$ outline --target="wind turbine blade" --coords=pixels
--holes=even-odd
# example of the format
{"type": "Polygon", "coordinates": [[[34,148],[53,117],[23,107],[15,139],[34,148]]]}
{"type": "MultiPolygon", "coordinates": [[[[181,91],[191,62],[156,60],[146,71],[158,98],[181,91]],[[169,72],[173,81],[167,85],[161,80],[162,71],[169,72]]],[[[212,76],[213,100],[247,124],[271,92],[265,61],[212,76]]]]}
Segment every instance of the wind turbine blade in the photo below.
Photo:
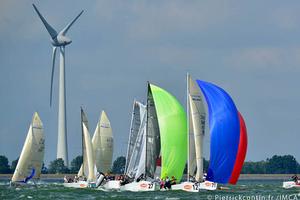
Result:
{"type": "Polygon", "coordinates": [[[57,47],[53,47],[52,60],[52,67],[51,80],[50,95],[50,108],[52,104],[52,97],[53,83],[54,72],[55,64],[55,60],[57,47]]]}
{"type": "Polygon", "coordinates": [[[52,27],[48,23],[38,10],[36,6],[33,4],[32,4],[35,10],[43,23],[51,37],[53,40],[57,35],[57,34],[56,30],[52,27]]]}
{"type": "Polygon", "coordinates": [[[74,23],[81,15],[84,11],[83,9],[76,17],[73,21],[71,21],[62,31],[61,30],[59,34],[64,35],[66,34],[69,29],[74,23]]]}

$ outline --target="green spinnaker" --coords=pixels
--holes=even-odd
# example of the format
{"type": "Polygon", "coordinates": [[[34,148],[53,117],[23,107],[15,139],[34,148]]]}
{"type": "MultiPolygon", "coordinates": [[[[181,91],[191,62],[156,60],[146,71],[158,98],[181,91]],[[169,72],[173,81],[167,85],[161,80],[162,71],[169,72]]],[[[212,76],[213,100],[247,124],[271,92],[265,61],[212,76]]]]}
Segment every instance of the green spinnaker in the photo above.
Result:
{"type": "Polygon", "coordinates": [[[163,89],[150,83],[150,87],[153,97],[158,120],[160,132],[161,152],[162,163],[161,174],[161,178],[165,178],[167,175],[170,179],[174,175],[178,182],[181,180],[185,166],[187,158],[187,124],[186,113],[183,107],[174,96],[169,93],[163,89]]]}

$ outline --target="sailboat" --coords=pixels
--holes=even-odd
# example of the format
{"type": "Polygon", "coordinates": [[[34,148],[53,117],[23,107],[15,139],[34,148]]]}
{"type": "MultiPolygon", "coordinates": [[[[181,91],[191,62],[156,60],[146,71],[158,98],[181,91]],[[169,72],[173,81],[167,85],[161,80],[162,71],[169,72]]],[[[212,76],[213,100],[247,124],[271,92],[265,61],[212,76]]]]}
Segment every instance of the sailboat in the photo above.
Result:
{"type": "Polygon", "coordinates": [[[151,180],[138,180],[144,176],[146,165],[146,141],[147,119],[147,107],[138,101],[134,101],[129,138],[129,142],[127,150],[125,169],[125,175],[134,181],[123,186],[121,186],[121,190],[128,191],[154,191],[159,189],[159,184],[155,183],[151,180]]]}
{"type": "MultiPolygon", "coordinates": [[[[108,117],[104,110],[102,111],[93,136],[92,141],[94,156],[95,163],[97,168],[99,172],[106,173],[110,171],[111,170],[113,153],[113,138],[111,125],[108,117]]],[[[104,175],[103,175],[97,179],[96,188],[98,185],[98,189],[105,190],[119,190],[120,188],[120,181],[118,180],[113,180],[103,181],[104,177],[104,175]]]]}
{"type": "Polygon", "coordinates": [[[143,173],[145,168],[145,153],[146,125],[146,117],[147,119],[146,110],[146,106],[141,103],[137,101],[134,101],[133,105],[133,109],[130,129],[129,140],[127,151],[125,168],[125,172],[124,174],[128,176],[130,178],[135,180],[140,177],[143,173]]]}
{"type": "Polygon", "coordinates": [[[186,133],[186,116],[183,108],[176,98],[165,90],[155,85],[148,83],[147,101],[146,110],[146,123],[143,127],[143,121],[139,127],[139,132],[141,132],[145,135],[144,144],[142,153],[145,153],[145,158],[141,156],[145,163],[145,166],[143,170],[143,174],[144,180],[139,182],[135,181],[120,188],[124,190],[137,191],[152,191],[160,189],[158,183],[154,181],[154,176],[156,169],[156,162],[161,154],[161,172],[160,176],[163,180],[168,176],[175,176],[179,180],[181,179],[185,165],[186,159],[186,153],[187,139],[185,135],[186,133]]]}
{"type": "Polygon", "coordinates": [[[97,169],[100,171],[105,173],[111,170],[112,163],[113,149],[113,140],[112,129],[110,123],[110,122],[105,111],[102,111],[101,114],[100,118],[97,124],[92,140],[93,149],[94,153],[94,157],[97,169]]]}
{"type": "Polygon", "coordinates": [[[37,112],[35,112],[31,123],[27,135],[16,169],[11,180],[11,185],[23,185],[31,181],[36,182],[34,181],[39,180],[44,157],[45,142],[44,135],[43,125],[37,112]]]}
{"type": "Polygon", "coordinates": [[[297,183],[294,181],[284,181],[282,187],[286,189],[295,188],[300,188],[300,182],[298,179],[297,183]]]}
{"type": "Polygon", "coordinates": [[[66,187],[81,188],[93,187],[95,185],[96,179],[96,175],[97,169],[94,161],[93,148],[91,139],[90,134],[88,128],[88,122],[87,117],[82,108],[81,109],[81,117],[82,137],[82,150],[83,162],[81,167],[77,175],[78,176],[78,180],[74,180],[74,182],[70,183],[64,183],[65,188],[66,187]]]}
{"type": "Polygon", "coordinates": [[[200,89],[192,79],[188,73],[187,75],[187,118],[188,130],[187,139],[188,143],[187,154],[187,181],[172,186],[172,190],[182,190],[190,192],[197,192],[201,189],[212,190],[217,190],[217,184],[212,182],[203,180],[203,141],[205,133],[206,118],[207,114],[203,95],[200,89]],[[192,176],[193,180],[189,180],[192,176]]]}
{"type": "Polygon", "coordinates": [[[209,190],[217,190],[217,183],[228,183],[235,184],[237,181],[245,158],[247,146],[247,135],[245,123],[242,116],[237,110],[230,96],[221,88],[213,84],[198,80],[197,83],[193,81],[189,75],[187,75],[187,103],[189,131],[188,142],[188,176],[187,181],[177,185],[172,186],[172,189],[179,189],[191,192],[197,192],[202,189],[209,190]],[[208,112],[209,122],[209,127],[211,140],[210,153],[210,163],[206,180],[203,180],[203,137],[206,131],[205,128],[206,113],[208,112]],[[190,176],[194,177],[195,181],[190,181],[190,176]],[[207,104],[208,108],[205,107],[207,104]]]}

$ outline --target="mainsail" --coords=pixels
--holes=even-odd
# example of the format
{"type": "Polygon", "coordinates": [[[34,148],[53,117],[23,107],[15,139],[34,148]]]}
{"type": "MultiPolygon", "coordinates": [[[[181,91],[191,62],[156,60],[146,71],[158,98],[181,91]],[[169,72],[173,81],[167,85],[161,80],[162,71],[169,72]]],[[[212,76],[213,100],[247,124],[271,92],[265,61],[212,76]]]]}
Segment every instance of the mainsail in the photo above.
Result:
{"type": "Polygon", "coordinates": [[[189,148],[188,171],[188,175],[195,176],[196,181],[201,181],[203,177],[203,139],[205,132],[205,127],[206,111],[203,100],[203,96],[199,88],[189,75],[187,75],[188,98],[187,100],[188,104],[187,105],[189,124],[188,130],[189,134],[189,148]]]}
{"type": "Polygon", "coordinates": [[[130,129],[128,146],[127,150],[126,159],[125,169],[124,173],[128,175],[128,171],[132,170],[127,168],[129,167],[128,166],[130,161],[132,157],[133,149],[135,145],[140,127],[141,123],[141,113],[140,104],[136,101],[134,101],[133,106],[132,116],[131,120],[131,124],[130,129]]]}
{"type": "Polygon", "coordinates": [[[94,155],[92,143],[88,127],[88,120],[86,115],[82,108],[81,109],[81,117],[82,137],[82,149],[83,163],[78,173],[78,177],[79,176],[87,177],[88,181],[95,181],[96,177],[97,168],[96,168],[94,155]]]}
{"type": "MultiPolygon", "coordinates": [[[[148,118],[148,125],[149,121],[158,121],[158,124],[156,124],[156,128],[159,128],[160,137],[161,155],[162,162],[161,175],[162,178],[174,176],[176,177],[177,181],[181,180],[187,157],[187,127],[186,114],[182,106],[175,97],[166,91],[159,87],[149,83],[148,90],[148,112],[147,110],[148,118]],[[157,118],[157,120],[153,119],[157,118]]],[[[153,126],[148,126],[147,131],[147,154],[149,150],[148,149],[151,143],[159,144],[159,135],[155,134],[151,134],[150,130],[153,126]]],[[[151,159],[155,159],[154,166],[156,166],[156,160],[159,155],[159,148],[155,145],[153,145],[151,150],[154,156],[151,159]]],[[[146,167],[148,163],[148,153],[147,155],[146,154],[147,160],[146,167]]]]}
{"type": "Polygon", "coordinates": [[[82,164],[78,173],[78,176],[87,176],[89,172],[88,166],[87,155],[86,148],[86,144],[84,134],[83,123],[87,129],[88,130],[89,130],[88,121],[87,117],[85,113],[81,107],[81,120],[82,136],[82,150],[83,164],[82,164]]]}
{"type": "Polygon", "coordinates": [[[160,152],[161,148],[160,137],[160,131],[158,123],[157,114],[155,107],[153,96],[151,88],[152,85],[148,84],[147,106],[147,115],[146,136],[146,157],[145,172],[145,176],[149,177],[154,178],[154,175],[156,167],[156,160],[158,159],[160,152]]]}
{"type": "MultiPolygon", "coordinates": [[[[130,153],[130,149],[128,149],[128,154],[126,154],[131,156],[127,158],[128,166],[126,170],[126,174],[130,177],[134,178],[138,178],[139,176],[145,172],[145,159],[146,153],[145,155],[146,148],[145,150],[146,130],[146,122],[147,124],[146,117],[147,119],[146,112],[146,106],[139,102],[135,101],[134,104],[134,111],[133,116],[135,116],[138,118],[137,121],[140,121],[140,125],[137,131],[135,138],[133,138],[135,141],[130,153]],[[139,112],[140,113],[135,115],[135,112],[139,112]]],[[[136,119],[135,118],[132,120],[132,124],[135,123],[136,119]]],[[[130,140],[129,145],[131,142],[130,140]]],[[[132,136],[132,131],[131,134],[132,136]]]]}
{"type": "Polygon", "coordinates": [[[84,174],[87,175],[87,180],[90,181],[95,181],[96,177],[95,166],[93,153],[93,149],[91,141],[91,138],[88,130],[85,123],[83,121],[82,123],[83,129],[83,133],[84,141],[86,149],[86,154],[83,156],[86,156],[87,164],[87,166],[83,167],[88,169],[88,174],[84,174]]]}
{"type": "Polygon", "coordinates": [[[38,179],[40,178],[41,170],[43,162],[45,145],[45,142],[43,130],[43,125],[41,121],[37,112],[35,112],[31,123],[29,129],[19,160],[12,178],[12,182],[27,182],[30,178],[38,179]]]}
{"type": "Polygon", "coordinates": [[[107,172],[111,170],[112,163],[113,149],[113,139],[112,130],[109,119],[108,118],[105,112],[106,111],[102,111],[100,118],[97,124],[97,125],[92,141],[95,159],[96,166],[98,170],[99,171],[103,172],[107,172]]]}

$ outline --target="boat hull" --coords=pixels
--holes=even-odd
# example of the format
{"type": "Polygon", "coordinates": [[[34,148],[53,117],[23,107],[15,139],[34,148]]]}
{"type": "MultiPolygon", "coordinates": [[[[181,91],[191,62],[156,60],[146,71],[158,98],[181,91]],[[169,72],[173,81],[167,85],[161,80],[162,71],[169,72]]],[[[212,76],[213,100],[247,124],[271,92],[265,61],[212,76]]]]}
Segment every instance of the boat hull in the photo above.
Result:
{"type": "Polygon", "coordinates": [[[179,184],[173,185],[172,185],[171,189],[174,190],[181,190],[189,192],[199,192],[201,190],[216,190],[217,188],[217,183],[212,182],[208,181],[203,182],[199,183],[195,182],[183,182],[179,184]]]}
{"type": "Polygon", "coordinates": [[[135,182],[129,183],[123,186],[121,186],[121,191],[125,191],[140,192],[154,191],[158,191],[160,188],[159,184],[155,182],[145,181],[141,181],[139,182],[135,182]]]}
{"type": "Polygon", "coordinates": [[[79,182],[66,183],[62,184],[65,186],[63,187],[74,188],[85,188],[89,187],[89,183],[85,181],[77,181],[79,182]]]}
{"type": "Polygon", "coordinates": [[[287,182],[283,182],[283,188],[289,189],[290,188],[300,188],[300,182],[297,183],[297,184],[293,181],[285,181],[287,182]]]}
{"type": "Polygon", "coordinates": [[[112,180],[105,182],[105,183],[97,188],[97,189],[102,190],[120,190],[121,184],[120,186],[120,181],[118,180],[112,180]]]}

